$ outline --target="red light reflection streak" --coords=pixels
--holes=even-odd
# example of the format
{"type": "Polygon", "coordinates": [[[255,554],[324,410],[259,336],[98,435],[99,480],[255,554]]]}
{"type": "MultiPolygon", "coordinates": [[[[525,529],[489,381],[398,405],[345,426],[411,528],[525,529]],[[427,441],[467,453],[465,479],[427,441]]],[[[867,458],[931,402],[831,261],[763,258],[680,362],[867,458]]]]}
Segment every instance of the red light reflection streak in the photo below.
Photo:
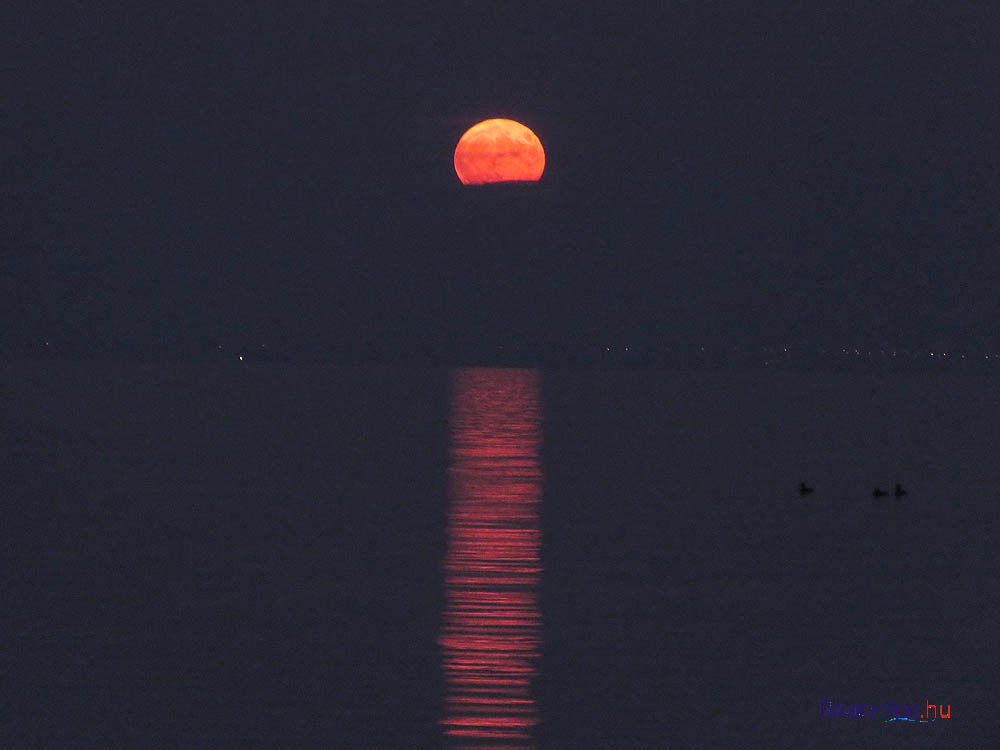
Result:
{"type": "Polygon", "coordinates": [[[540,645],[541,619],[535,593],[541,572],[538,514],[542,476],[538,453],[540,440],[539,375],[535,370],[463,369],[454,374],[452,411],[451,502],[448,529],[448,551],[445,559],[446,605],[440,644],[447,687],[444,731],[458,747],[523,748],[533,747],[533,728],[538,722],[532,691],[540,645]]]}

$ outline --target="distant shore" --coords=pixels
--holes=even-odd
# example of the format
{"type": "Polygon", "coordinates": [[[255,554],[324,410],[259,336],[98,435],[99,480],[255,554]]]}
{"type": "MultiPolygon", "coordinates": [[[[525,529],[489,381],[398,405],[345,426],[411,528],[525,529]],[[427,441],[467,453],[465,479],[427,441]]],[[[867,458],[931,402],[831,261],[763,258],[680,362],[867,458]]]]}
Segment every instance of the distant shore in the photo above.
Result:
{"type": "Polygon", "coordinates": [[[663,348],[610,347],[560,351],[500,346],[441,352],[399,352],[340,349],[296,351],[265,347],[218,347],[210,351],[186,350],[181,347],[119,351],[107,350],[79,351],[74,348],[48,347],[0,351],[0,358],[6,361],[63,361],[196,363],[246,365],[263,364],[343,366],[349,367],[512,367],[602,369],[809,370],[962,373],[990,373],[1000,371],[1000,353],[981,351],[929,351],[842,348],[838,350],[773,347],[755,349],[663,348]]]}

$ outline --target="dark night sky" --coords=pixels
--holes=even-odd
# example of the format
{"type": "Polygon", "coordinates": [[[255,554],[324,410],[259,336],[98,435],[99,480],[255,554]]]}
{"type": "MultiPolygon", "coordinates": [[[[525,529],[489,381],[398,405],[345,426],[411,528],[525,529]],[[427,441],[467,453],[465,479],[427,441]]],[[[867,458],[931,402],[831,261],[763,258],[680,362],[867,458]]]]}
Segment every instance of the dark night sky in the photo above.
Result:
{"type": "Polygon", "coordinates": [[[5,219],[3,340],[18,348],[48,338],[69,350],[132,352],[164,347],[207,352],[217,341],[241,347],[265,341],[293,352],[316,346],[435,353],[491,339],[568,346],[603,338],[637,342],[859,342],[980,346],[995,341],[997,298],[1000,12],[986,2],[824,3],[820,9],[739,8],[732,2],[654,3],[655,10],[580,5],[469,3],[461,13],[432,12],[429,4],[292,2],[276,4],[210,3],[182,11],[173,5],[40,4],[4,23],[8,57],[3,114],[5,219]],[[457,137],[477,120],[497,116],[520,120],[537,132],[547,151],[547,171],[538,184],[463,188],[450,163],[457,137]]]}

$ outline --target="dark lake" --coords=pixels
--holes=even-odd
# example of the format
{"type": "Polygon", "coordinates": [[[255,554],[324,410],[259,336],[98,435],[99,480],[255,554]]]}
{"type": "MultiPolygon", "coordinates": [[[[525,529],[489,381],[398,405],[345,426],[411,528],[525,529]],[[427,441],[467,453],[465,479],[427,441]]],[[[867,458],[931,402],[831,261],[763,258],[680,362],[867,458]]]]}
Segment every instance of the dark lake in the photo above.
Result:
{"type": "Polygon", "coordinates": [[[719,747],[991,747],[997,742],[1000,485],[1000,385],[992,375],[859,372],[445,369],[372,369],[237,363],[189,364],[44,361],[2,364],[3,523],[0,529],[1,744],[5,747],[600,748],[719,747]],[[823,700],[835,704],[944,705],[951,717],[930,722],[822,716],[823,700]],[[816,489],[800,498],[800,480],[816,489]]]}

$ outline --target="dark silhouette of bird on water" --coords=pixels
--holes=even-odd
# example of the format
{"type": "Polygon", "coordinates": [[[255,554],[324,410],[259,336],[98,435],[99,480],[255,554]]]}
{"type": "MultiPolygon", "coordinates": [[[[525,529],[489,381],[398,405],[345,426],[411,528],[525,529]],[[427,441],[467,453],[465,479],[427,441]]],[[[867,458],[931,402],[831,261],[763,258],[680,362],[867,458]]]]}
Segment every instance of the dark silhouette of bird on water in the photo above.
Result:
{"type": "Polygon", "coordinates": [[[872,497],[879,498],[887,496],[890,493],[877,487],[872,491],[872,497]]]}
{"type": "Polygon", "coordinates": [[[809,486],[804,482],[800,482],[799,489],[799,493],[800,497],[804,497],[814,492],[814,488],[809,486]]]}
{"type": "Polygon", "coordinates": [[[902,488],[901,484],[896,483],[894,493],[894,497],[899,498],[905,496],[908,494],[906,490],[902,488]]]}

